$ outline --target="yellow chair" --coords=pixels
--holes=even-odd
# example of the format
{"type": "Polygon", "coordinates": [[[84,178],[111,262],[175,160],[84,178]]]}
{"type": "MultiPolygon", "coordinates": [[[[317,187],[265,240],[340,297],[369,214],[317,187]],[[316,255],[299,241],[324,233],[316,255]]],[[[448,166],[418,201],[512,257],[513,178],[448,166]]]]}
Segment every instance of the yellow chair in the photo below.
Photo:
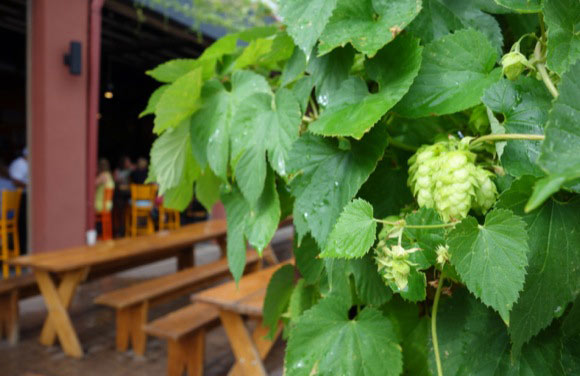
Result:
{"type": "Polygon", "coordinates": [[[114,189],[110,188],[106,188],[104,192],[102,205],[103,211],[99,212],[96,212],[96,222],[101,224],[101,234],[98,240],[109,240],[113,239],[112,216],[112,209],[108,211],[108,203],[112,203],[113,199],[114,189]]]}
{"type": "MultiPolygon", "coordinates": [[[[1,252],[0,259],[2,262],[2,274],[3,278],[7,278],[9,275],[9,266],[7,262],[10,258],[17,257],[20,255],[20,248],[18,226],[18,221],[20,206],[20,202],[22,194],[22,189],[12,191],[6,190],[1,192],[2,197],[0,211],[0,224],[1,252]],[[10,245],[9,236],[12,240],[12,249],[8,246],[10,245]]],[[[21,267],[16,267],[16,274],[20,275],[21,271],[21,267]]]]}
{"type": "Polygon", "coordinates": [[[165,208],[162,203],[159,207],[159,230],[163,230],[165,229],[172,230],[180,228],[180,212],[177,210],[165,208]]]}
{"type": "Polygon", "coordinates": [[[157,186],[153,185],[148,185],[130,184],[131,196],[131,203],[126,222],[126,235],[133,237],[142,234],[153,234],[155,231],[154,222],[152,216],[152,211],[154,207],[157,193],[157,186]]]}

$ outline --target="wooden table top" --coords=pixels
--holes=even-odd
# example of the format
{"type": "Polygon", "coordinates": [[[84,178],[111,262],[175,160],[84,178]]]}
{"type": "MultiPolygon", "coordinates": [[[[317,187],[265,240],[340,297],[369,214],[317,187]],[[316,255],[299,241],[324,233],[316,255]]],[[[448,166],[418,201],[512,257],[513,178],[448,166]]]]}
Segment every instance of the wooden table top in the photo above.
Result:
{"type": "Polygon", "coordinates": [[[195,302],[201,302],[211,304],[219,308],[238,313],[261,317],[263,304],[268,284],[273,274],[284,265],[291,264],[294,260],[290,260],[244,276],[239,282],[238,285],[233,281],[208,289],[196,294],[192,295],[191,299],[195,302]]]}
{"type": "Polygon", "coordinates": [[[79,269],[147,255],[167,249],[168,250],[186,246],[225,235],[227,230],[226,220],[217,219],[185,225],[174,231],[163,231],[150,235],[142,236],[135,238],[126,238],[101,242],[91,246],[82,246],[69,248],[52,252],[42,253],[18,257],[10,260],[10,264],[35,268],[56,273],[79,269]]]}

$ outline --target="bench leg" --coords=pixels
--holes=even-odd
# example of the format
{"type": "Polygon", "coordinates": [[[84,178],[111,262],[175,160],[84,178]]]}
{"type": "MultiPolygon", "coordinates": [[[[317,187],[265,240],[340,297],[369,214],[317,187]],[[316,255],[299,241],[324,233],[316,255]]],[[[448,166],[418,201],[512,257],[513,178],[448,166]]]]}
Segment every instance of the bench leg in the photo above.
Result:
{"type": "Polygon", "coordinates": [[[193,267],[195,264],[194,254],[193,249],[192,247],[187,247],[180,252],[177,257],[177,266],[178,270],[181,270],[193,267]]]}
{"type": "Polygon", "coordinates": [[[0,295],[0,338],[2,338],[2,333],[4,333],[10,345],[14,345],[18,342],[19,336],[19,325],[18,321],[19,315],[19,306],[18,304],[19,300],[18,291],[16,290],[6,294],[0,295]]]}
{"type": "Polygon", "coordinates": [[[187,376],[203,376],[204,366],[205,344],[205,329],[202,328],[193,334],[178,341],[169,340],[168,345],[168,359],[167,372],[168,376],[182,376],[185,369],[187,376]]]}
{"type": "MultiPolygon", "coordinates": [[[[269,328],[264,326],[262,320],[259,320],[255,329],[252,335],[252,338],[262,360],[266,358],[281,333],[283,325],[279,324],[276,332],[272,340],[267,339],[266,337],[269,333],[269,328]]],[[[228,376],[240,376],[244,375],[244,374],[239,363],[236,363],[232,368],[228,374],[228,376]]]]}
{"type": "Polygon", "coordinates": [[[48,310],[48,316],[43,328],[40,340],[42,344],[49,345],[53,344],[57,336],[65,353],[70,356],[80,359],[83,355],[83,351],[67,311],[77,286],[86,275],[86,271],[82,269],[70,272],[64,274],[58,289],[49,273],[41,270],[36,270],[35,273],[36,280],[43,297],[48,310]]]}
{"type": "Polygon", "coordinates": [[[118,351],[123,352],[128,350],[130,342],[131,344],[136,355],[143,356],[145,352],[146,346],[147,336],[143,328],[147,321],[148,303],[144,301],[144,303],[122,309],[117,310],[116,317],[117,326],[116,331],[116,346],[118,351]]]}
{"type": "Polygon", "coordinates": [[[227,256],[227,239],[226,235],[222,235],[224,236],[217,237],[216,240],[220,249],[221,254],[221,258],[226,258],[227,256]]]}
{"type": "Polygon", "coordinates": [[[236,359],[236,368],[239,367],[241,372],[239,374],[247,376],[266,376],[267,374],[263,365],[260,354],[242,319],[241,315],[230,311],[220,310],[220,317],[222,324],[227,334],[228,338],[236,359]]]}
{"type": "Polygon", "coordinates": [[[273,250],[271,246],[272,245],[267,245],[264,249],[262,255],[263,253],[263,258],[267,260],[270,265],[274,265],[279,264],[279,260],[273,250]]]}

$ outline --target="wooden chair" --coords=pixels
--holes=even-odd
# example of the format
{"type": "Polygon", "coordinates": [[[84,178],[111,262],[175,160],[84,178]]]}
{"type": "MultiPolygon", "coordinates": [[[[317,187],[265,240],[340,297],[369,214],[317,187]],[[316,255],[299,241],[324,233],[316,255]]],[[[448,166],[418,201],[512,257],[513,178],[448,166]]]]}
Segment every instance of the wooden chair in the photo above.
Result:
{"type": "MultiPolygon", "coordinates": [[[[2,275],[4,279],[9,276],[9,266],[7,262],[10,258],[18,257],[20,253],[20,248],[18,228],[18,221],[20,206],[20,202],[22,194],[22,190],[18,189],[19,190],[10,191],[6,190],[1,192],[2,196],[2,201],[0,209],[0,224],[1,252],[0,259],[2,262],[2,275]],[[12,247],[10,248],[9,236],[12,240],[12,247]]],[[[21,267],[16,267],[16,274],[20,275],[21,271],[21,267]]]]}
{"type": "Polygon", "coordinates": [[[131,192],[131,202],[126,222],[126,235],[128,236],[135,237],[140,234],[153,234],[155,230],[154,222],[152,216],[152,210],[153,210],[157,193],[157,185],[147,185],[131,184],[130,188],[131,192]],[[144,226],[140,226],[140,221],[144,221],[144,226]]]}
{"type": "Polygon", "coordinates": [[[108,240],[113,239],[112,212],[112,209],[108,210],[107,203],[112,203],[113,196],[114,190],[111,188],[106,188],[104,194],[102,207],[103,211],[96,213],[96,221],[101,223],[101,234],[98,240],[108,240]]]}
{"type": "Polygon", "coordinates": [[[181,222],[180,217],[181,213],[177,210],[165,208],[162,203],[159,207],[159,230],[167,229],[172,230],[177,229],[181,227],[181,222]]]}

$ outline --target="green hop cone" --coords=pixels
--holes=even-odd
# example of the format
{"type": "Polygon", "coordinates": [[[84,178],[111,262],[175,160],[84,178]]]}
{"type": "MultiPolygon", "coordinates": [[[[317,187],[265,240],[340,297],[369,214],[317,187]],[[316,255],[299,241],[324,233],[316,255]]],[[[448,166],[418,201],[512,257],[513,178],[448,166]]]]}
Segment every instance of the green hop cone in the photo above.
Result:
{"type": "Polygon", "coordinates": [[[410,166],[408,184],[413,187],[413,193],[417,198],[419,205],[423,207],[433,208],[435,203],[433,196],[431,187],[433,187],[432,172],[437,166],[439,156],[448,149],[447,143],[440,142],[433,145],[423,145],[409,161],[410,166]]]}
{"type": "Polygon", "coordinates": [[[408,183],[420,207],[435,208],[445,222],[460,220],[466,217],[472,207],[483,214],[495,203],[497,196],[497,191],[492,179],[493,173],[475,165],[476,155],[469,150],[469,139],[465,138],[461,142],[454,138],[428,146],[421,147],[409,161],[410,166],[408,183]]]}
{"type": "Polygon", "coordinates": [[[524,70],[530,66],[530,65],[527,59],[523,54],[518,51],[511,51],[503,56],[501,60],[502,68],[502,73],[510,80],[516,80],[524,70]]]}
{"type": "Polygon", "coordinates": [[[484,214],[494,205],[498,195],[496,186],[491,179],[494,174],[480,167],[476,167],[475,176],[477,182],[478,188],[476,191],[476,201],[472,207],[481,213],[484,214]]]}
{"type": "Polygon", "coordinates": [[[435,185],[434,190],[435,207],[446,223],[451,219],[458,220],[466,217],[471,207],[472,199],[477,196],[475,190],[476,180],[474,175],[475,169],[473,162],[475,158],[474,154],[467,151],[458,150],[446,153],[439,158],[439,168],[433,176],[435,185]]]}
{"type": "Polygon", "coordinates": [[[401,245],[388,246],[380,242],[375,251],[375,259],[379,273],[388,285],[395,284],[399,290],[406,290],[408,285],[408,280],[411,269],[415,264],[409,261],[409,257],[410,253],[417,251],[417,248],[406,250],[401,245]]]}

